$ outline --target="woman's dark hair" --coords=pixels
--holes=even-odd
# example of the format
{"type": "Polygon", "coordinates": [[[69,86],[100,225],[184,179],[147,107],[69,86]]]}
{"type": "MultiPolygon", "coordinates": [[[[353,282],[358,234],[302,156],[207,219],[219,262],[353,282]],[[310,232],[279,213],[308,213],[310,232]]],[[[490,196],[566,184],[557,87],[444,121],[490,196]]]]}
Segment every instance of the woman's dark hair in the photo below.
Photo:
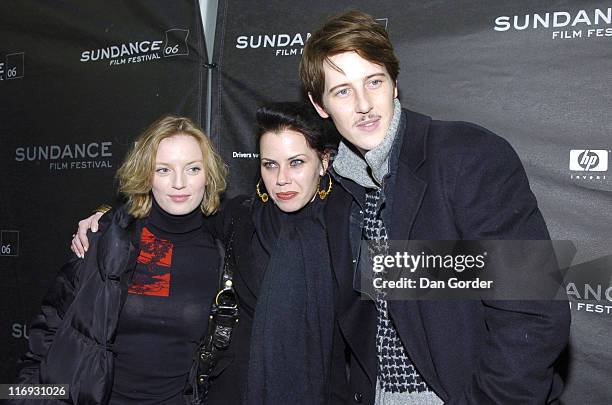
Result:
{"type": "Polygon", "coordinates": [[[258,108],[256,113],[257,133],[258,143],[263,134],[269,132],[278,132],[286,130],[292,130],[303,134],[306,141],[310,148],[316,150],[319,155],[332,152],[338,148],[339,137],[334,127],[318,116],[311,104],[300,102],[283,102],[281,103],[271,103],[265,104],[258,108]]]}

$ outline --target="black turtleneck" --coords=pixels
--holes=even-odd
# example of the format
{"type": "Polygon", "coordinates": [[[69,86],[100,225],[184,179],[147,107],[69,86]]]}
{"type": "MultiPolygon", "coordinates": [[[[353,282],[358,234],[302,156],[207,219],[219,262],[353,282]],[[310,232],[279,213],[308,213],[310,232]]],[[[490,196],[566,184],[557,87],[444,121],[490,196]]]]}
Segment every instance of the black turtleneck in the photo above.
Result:
{"type": "Polygon", "coordinates": [[[115,343],[115,375],[110,404],[183,404],[182,394],[197,344],[206,331],[210,306],[218,285],[219,254],[212,236],[202,226],[205,220],[199,208],[186,215],[172,215],[163,211],[155,201],[143,228],[137,265],[128,288],[128,295],[120,316],[115,343]]]}

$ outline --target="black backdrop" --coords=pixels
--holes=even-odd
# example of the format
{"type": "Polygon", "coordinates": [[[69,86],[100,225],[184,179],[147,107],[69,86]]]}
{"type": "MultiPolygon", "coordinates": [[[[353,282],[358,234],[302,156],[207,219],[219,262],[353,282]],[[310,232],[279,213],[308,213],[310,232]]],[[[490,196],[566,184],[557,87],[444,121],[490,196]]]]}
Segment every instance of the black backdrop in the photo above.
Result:
{"type": "Polygon", "coordinates": [[[230,194],[252,189],[257,175],[256,148],[252,132],[253,112],[261,101],[297,100],[302,97],[296,72],[304,41],[326,18],[349,8],[358,8],[376,17],[387,29],[400,60],[399,90],[402,106],[442,119],[472,121],[488,128],[507,139],[519,153],[553,238],[572,241],[576,248],[569,289],[572,306],[571,344],[564,365],[567,384],[564,401],[570,403],[609,404],[612,400],[612,390],[607,382],[611,379],[612,299],[612,181],[607,163],[612,145],[612,2],[590,0],[578,1],[523,0],[498,2],[479,0],[405,1],[337,1],[311,0],[307,4],[269,0],[264,3],[234,0],[220,1],[214,54],[218,68],[213,74],[212,132],[221,134],[221,152],[231,168],[230,194]]]}
{"type": "MultiPolygon", "coordinates": [[[[571,274],[582,274],[569,289],[573,314],[571,344],[567,354],[565,403],[609,404],[612,392],[607,383],[611,377],[612,303],[610,245],[612,238],[612,187],[607,161],[611,150],[612,64],[612,3],[592,0],[490,2],[482,0],[419,2],[413,0],[334,2],[315,0],[307,2],[231,0],[219,2],[215,42],[212,93],[211,135],[230,167],[229,195],[251,191],[258,172],[252,122],[256,106],[264,101],[296,100],[302,97],[296,73],[303,42],[326,17],[352,7],[371,13],[386,26],[401,62],[399,85],[402,106],[440,118],[475,121],[509,140],[522,159],[553,238],[573,241],[578,249],[571,274]]],[[[205,122],[205,52],[197,2],[138,1],[134,2],[64,2],[50,6],[40,1],[12,1],[0,3],[0,106],[0,155],[3,167],[0,203],[0,225],[3,250],[0,264],[4,278],[0,293],[0,381],[11,381],[15,360],[24,348],[26,325],[55,271],[67,256],[67,245],[76,220],[114,193],[112,175],[132,138],[148,123],[164,112],[177,112],[205,122]],[[98,55],[97,50],[147,41],[160,50],[139,51],[124,57],[82,62],[88,50],[90,59],[98,55]],[[27,159],[28,146],[70,146],[64,157],[27,159]],[[94,144],[85,158],[69,158],[76,145],[94,144]],[[83,169],[69,166],[78,161],[95,167],[83,169]]]]}
{"type": "Polygon", "coordinates": [[[77,219],[84,216],[99,203],[115,199],[114,173],[135,136],[162,113],[180,113],[205,125],[206,54],[198,1],[176,1],[169,7],[167,1],[142,1],[89,1],[85,2],[9,1],[0,3],[0,63],[4,62],[0,84],[0,160],[3,166],[0,181],[0,226],[2,241],[0,300],[0,382],[13,380],[16,360],[24,350],[28,323],[39,306],[41,298],[60,266],[69,257],[67,247],[77,219]]]}

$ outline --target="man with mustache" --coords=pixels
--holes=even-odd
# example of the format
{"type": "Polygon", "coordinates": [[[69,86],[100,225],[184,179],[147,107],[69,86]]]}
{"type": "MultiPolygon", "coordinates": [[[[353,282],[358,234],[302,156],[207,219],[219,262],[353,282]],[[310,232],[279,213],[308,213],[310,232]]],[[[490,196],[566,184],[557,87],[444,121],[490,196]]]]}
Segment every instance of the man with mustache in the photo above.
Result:
{"type": "MultiPolygon", "coordinates": [[[[327,223],[335,276],[338,283],[337,310],[339,327],[345,347],[346,368],[352,401],[357,403],[398,404],[540,404],[557,402],[563,386],[552,366],[568,342],[570,314],[567,303],[562,301],[495,301],[491,300],[389,301],[378,295],[370,300],[361,300],[360,274],[364,265],[359,241],[385,242],[389,240],[548,240],[549,235],[519,158],[506,141],[485,129],[471,123],[438,121],[401,108],[397,95],[398,62],[386,32],[371,16],[357,11],[350,11],[331,19],[310,37],[304,49],[300,67],[302,85],[320,116],[332,120],[343,139],[331,172],[339,194],[328,206],[327,223]]],[[[334,381],[342,381],[344,376],[333,375],[334,381]]]]}

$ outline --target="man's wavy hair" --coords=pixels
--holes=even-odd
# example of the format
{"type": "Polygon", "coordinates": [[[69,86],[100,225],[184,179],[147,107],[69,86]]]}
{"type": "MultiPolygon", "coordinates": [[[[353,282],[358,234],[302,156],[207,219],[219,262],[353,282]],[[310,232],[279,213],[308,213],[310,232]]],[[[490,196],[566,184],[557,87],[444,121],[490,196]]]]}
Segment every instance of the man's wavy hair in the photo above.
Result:
{"type": "Polygon", "coordinates": [[[216,212],[220,204],[220,194],[226,189],[226,182],[227,168],[222,159],[213,148],[210,140],[198,126],[188,118],[170,115],[165,115],[149,126],[138,138],[121,166],[118,170],[116,176],[119,182],[119,191],[127,197],[130,214],[137,218],[142,218],[148,216],[152,205],[152,185],[158,147],[162,140],[179,134],[191,136],[197,141],[201,149],[206,180],[204,196],[200,206],[202,211],[206,216],[216,212]]]}
{"type": "Polygon", "coordinates": [[[314,101],[323,107],[322,98],[325,86],[324,63],[328,63],[332,67],[339,70],[328,58],[341,53],[353,51],[363,58],[372,63],[385,67],[393,82],[395,83],[399,74],[399,63],[385,28],[371,16],[360,11],[352,10],[336,16],[329,20],[308,39],[305,45],[299,67],[299,73],[303,88],[306,92],[311,94],[314,101]]]}

